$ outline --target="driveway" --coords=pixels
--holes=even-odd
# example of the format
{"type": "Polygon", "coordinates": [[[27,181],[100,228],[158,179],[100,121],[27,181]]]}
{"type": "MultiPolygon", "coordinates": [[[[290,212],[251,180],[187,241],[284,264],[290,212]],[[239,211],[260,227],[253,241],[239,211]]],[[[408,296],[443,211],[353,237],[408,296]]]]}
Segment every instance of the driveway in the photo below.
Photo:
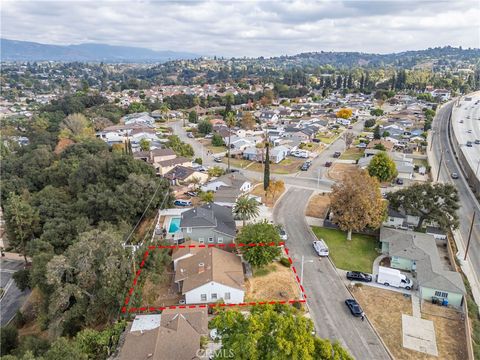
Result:
{"type": "Polygon", "coordinates": [[[338,274],[328,259],[317,257],[312,248],[312,243],[315,238],[305,220],[304,210],[313,191],[291,187],[274,209],[274,218],[275,222],[284,226],[288,234],[287,244],[297,269],[302,269],[299,260],[303,254],[306,261],[313,259],[313,263],[306,263],[304,267],[304,279],[303,283],[307,297],[307,301],[318,335],[322,337],[340,341],[356,359],[389,359],[387,352],[367,321],[362,322],[359,318],[353,318],[343,301],[351,296],[338,274]]]}
{"type": "Polygon", "coordinates": [[[0,279],[0,287],[4,289],[5,292],[0,300],[0,320],[1,326],[5,325],[15,316],[16,312],[22,305],[30,293],[30,289],[22,292],[18,289],[12,277],[15,272],[23,268],[24,261],[11,260],[2,258],[0,261],[0,270],[1,274],[0,279]]]}

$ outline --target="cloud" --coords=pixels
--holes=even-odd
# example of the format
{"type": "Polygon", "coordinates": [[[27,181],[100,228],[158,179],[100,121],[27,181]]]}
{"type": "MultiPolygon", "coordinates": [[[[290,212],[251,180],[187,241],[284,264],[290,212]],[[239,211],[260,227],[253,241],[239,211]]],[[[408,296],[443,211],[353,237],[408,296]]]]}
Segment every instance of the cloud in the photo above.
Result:
{"type": "Polygon", "coordinates": [[[178,2],[156,1],[126,1],[104,0],[95,1],[3,0],[2,5],[2,36],[6,38],[55,44],[102,43],[143,47],[159,50],[187,51],[205,55],[242,56],[270,56],[322,50],[377,52],[382,53],[447,45],[470,47],[480,47],[478,23],[480,8],[476,0],[438,1],[423,0],[321,1],[296,0],[288,1],[184,1],[178,2]]]}

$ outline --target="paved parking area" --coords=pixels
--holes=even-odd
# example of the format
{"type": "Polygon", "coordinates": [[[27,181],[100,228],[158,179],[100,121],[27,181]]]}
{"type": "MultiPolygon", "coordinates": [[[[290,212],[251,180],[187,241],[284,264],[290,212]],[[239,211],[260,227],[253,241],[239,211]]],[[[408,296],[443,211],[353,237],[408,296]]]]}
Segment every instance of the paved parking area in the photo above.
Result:
{"type": "Polygon", "coordinates": [[[435,356],[438,356],[436,338],[433,321],[425,320],[420,318],[402,314],[402,325],[403,347],[435,356]]]}
{"type": "Polygon", "coordinates": [[[0,301],[0,325],[2,326],[6,324],[15,316],[16,312],[22,305],[30,293],[30,289],[22,292],[18,289],[13,279],[13,274],[17,271],[23,268],[24,262],[19,260],[3,259],[0,260],[0,287],[4,289],[4,293],[0,301]]]}

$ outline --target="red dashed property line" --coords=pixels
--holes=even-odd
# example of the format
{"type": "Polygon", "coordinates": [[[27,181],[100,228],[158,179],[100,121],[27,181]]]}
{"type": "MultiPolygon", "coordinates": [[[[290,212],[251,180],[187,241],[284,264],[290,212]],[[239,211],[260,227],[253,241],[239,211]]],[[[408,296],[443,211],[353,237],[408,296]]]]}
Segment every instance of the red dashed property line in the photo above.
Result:
{"type": "MultiPolygon", "coordinates": [[[[129,290],[121,310],[122,313],[135,313],[139,312],[144,313],[158,312],[166,309],[207,308],[213,308],[217,307],[221,308],[228,307],[240,307],[272,304],[284,304],[305,303],[307,298],[304,287],[300,282],[297,271],[289,254],[289,250],[285,247],[284,249],[291,266],[295,279],[298,283],[301,291],[302,299],[298,299],[275,301],[269,301],[253,302],[233,304],[210,304],[188,305],[178,305],[155,307],[149,306],[135,307],[127,308],[136,286],[150,252],[149,250],[164,249],[187,248],[187,245],[159,245],[155,246],[148,246],[148,250],[145,252],[138,269],[133,280],[133,285],[129,290]]],[[[237,247],[273,246],[279,246],[272,242],[270,243],[246,244],[242,243],[238,244],[233,243],[229,244],[212,244],[188,245],[188,248],[193,248],[197,247],[201,248],[224,247],[237,247]]],[[[286,245],[282,241],[279,245],[286,245]]]]}

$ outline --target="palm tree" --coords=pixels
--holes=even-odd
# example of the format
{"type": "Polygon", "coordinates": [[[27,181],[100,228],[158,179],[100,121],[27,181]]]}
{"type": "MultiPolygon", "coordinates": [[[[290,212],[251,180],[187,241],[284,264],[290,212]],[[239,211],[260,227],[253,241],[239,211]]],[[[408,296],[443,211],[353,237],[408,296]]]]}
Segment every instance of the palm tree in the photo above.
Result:
{"type": "Polygon", "coordinates": [[[228,112],[225,119],[226,124],[228,128],[228,142],[227,157],[228,155],[227,162],[227,171],[229,174],[230,170],[230,162],[231,138],[231,128],[234,126],[236,121],[235,116],[233,112],[228,112]]]}
{"type": "Polygon", "coordinates": [[[254,198],[250,198],[246,195],[242,195],[244,196],[239,197],[236,202],[233,209],[233,213],[241,219],[243,220],[243,226],[245,226],[246,220],[250,220],[250,219],[259,216],[259,205],[258,201],[254,198]]]}
{"type": "Polygon", "coordinates": [[[167,121],[167,125],[168,123],[168,113],[170,109],[169,104],[167,103],[163,103],[160,108],[160,111],[163,116],[167,115],[167,121]]]}

